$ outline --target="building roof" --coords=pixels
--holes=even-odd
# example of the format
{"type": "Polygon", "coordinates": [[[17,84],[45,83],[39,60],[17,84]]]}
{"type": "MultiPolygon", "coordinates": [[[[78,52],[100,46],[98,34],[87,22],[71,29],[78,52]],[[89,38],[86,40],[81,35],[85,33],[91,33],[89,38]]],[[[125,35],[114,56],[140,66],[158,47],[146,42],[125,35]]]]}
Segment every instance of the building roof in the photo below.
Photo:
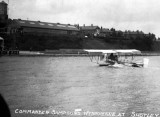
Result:
{"type": "Polygon", "coordinates": [[[64,30],[70,30],[79,31],[79,30],[76,26],[68,24],[53,23],[44,22],[38,21],[34,21],[24,20],[18,19],[14,19],[12,25],[13,26],[18,25],[20,27],[24,27],[39,28],[51,29],[64,30]]]}
{"type": "Polygon", "coordinates": [[[0,4],[8,4],[6,2],[2,1],[1,0],[0,4]]]}
{"type": "Polygon", "coordinates": [[[81,28],[80,26],[81,30],[92,30],[101,29],[97,26],[81,26],[81,28]]]}
{"type": "Polygon", "coordinates": [[[100,31],[103,33],[111,33],[113,31],[108,30],[110,29],[102,28],[100,31]]]}

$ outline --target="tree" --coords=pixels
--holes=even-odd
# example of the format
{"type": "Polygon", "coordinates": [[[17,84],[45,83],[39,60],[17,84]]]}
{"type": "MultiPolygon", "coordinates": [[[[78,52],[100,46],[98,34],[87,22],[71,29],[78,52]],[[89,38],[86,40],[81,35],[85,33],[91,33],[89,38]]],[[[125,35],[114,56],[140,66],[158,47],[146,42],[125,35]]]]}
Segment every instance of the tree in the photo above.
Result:
{"type": "Polygon", "coordinates": [[[112,37],[116,37],[116,30],[113,28],[109,29],[112,31],[112,37]]]}

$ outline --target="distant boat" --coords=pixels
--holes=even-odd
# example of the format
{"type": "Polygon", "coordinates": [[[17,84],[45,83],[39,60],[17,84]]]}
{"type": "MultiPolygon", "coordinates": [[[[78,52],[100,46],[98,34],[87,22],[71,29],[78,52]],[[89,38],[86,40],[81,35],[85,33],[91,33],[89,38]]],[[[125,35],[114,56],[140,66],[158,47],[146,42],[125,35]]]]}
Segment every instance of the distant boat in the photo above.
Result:
{"type": "Polygon", "coordinates": [[[132,49],[126,49],[110,50],[99,50],[87,49],[83,51],[89,52],[88,53],[88,55],[91,61],[92,62],[96,63],[100,66],[105,66],[118,67],[122,67],[126,66],[131,67],[147,67],[149,62],[149,59],[147,58],[143,58],[142,60],[136,59],[136,55],[141,55],[141,51],[140,50],[132,49]]]}

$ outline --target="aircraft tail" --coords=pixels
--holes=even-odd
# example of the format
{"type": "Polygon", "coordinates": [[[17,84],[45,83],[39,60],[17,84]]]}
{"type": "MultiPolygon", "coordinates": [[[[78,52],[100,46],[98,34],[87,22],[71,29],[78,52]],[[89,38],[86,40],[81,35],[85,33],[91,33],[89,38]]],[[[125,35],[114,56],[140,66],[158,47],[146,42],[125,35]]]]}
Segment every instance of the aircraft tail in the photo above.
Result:
{"type": "Polygon", "coordinates": [[[147,58],[143,58],[143,65],[145,68],[148,67],[149,61],[149,59],[147,58]]]}

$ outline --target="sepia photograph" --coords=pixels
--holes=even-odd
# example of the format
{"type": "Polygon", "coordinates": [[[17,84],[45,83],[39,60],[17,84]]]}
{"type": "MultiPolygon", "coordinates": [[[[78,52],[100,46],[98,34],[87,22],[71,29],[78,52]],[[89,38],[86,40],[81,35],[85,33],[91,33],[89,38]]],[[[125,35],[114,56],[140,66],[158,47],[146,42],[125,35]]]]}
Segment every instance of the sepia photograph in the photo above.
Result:
{"type": "Polygon", "coordinates": [[[160,117],[160,9],[160,0],[0,0],[0,116],[3,117],[160,117]]]}

